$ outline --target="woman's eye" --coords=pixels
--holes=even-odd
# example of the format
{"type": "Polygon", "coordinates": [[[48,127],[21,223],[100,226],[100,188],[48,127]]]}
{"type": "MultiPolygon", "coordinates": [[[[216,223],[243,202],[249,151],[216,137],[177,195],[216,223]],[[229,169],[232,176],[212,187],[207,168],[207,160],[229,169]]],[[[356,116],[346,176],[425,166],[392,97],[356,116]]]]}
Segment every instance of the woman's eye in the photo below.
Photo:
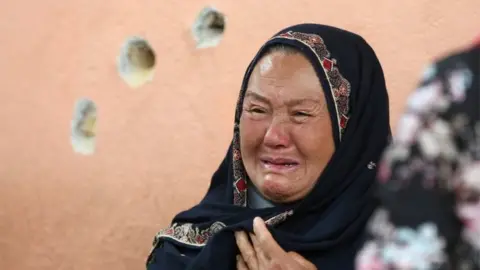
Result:
{"type": "Polygon", "coordinates": [[[311,115],[311,114],[304,112],[298,111],[300,112],[296,112],[295,111],[294,116],[305,117],[310,117],[311,115]]]}
{"type": "Polygon", "coordinates": [[[250,113],[255,113],[262,114],[266,112],[264,109],[258,108],[252,108],[248,110],[250,113]]]}

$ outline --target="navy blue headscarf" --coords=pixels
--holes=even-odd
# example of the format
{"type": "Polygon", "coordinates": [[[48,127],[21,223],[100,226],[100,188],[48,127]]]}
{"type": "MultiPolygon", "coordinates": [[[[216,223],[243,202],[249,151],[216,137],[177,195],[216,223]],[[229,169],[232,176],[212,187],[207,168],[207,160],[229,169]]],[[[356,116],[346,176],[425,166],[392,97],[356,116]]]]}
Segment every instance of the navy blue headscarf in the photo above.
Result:
{"type": "Polygon", "coordinates": [[[213,176],[207,194],[198,205],[176,216],[170,227],[159,232],[154,241],[154,248],[148,260],[147,270],[177,270],[184,269],[223,270],[236,269],[236,256],[238,252],[233,231],[242,230],[253,232],[252,225],[254,217],[259,216],[265,220],[277,242],[287,251],[296,251],[323,270],[353,269],[355,254],[362,243],[365,225],[376,204],[372,194],[377,162],[390,137],[388,97],[382,68],[373,50],[362,37],[350,32],[336,28],[317,24],[302,24],[287,28],[274,35],[259,51],[249,66],[244,77],[235,115],[234,138],[223,161],[213,176]],[[253,68],[270,47],[279,44],[295,48],[311,62],[322,85],[330,114],[336,150],[311,193],[301,201],[292,205],[283,205],[262,209],[251,209],[246,205],[249,181],[242,162],[239,144],[239,125],[245,91],[253,68]]]}

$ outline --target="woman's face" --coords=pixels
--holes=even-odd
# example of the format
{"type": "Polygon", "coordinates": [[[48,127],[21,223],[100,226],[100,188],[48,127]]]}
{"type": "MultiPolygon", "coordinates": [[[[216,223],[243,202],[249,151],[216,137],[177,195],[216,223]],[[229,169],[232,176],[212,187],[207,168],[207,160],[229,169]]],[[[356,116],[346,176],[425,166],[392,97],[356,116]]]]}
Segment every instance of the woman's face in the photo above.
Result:
{"type": "Polygon", "coordinates": [[[334,152],[334,146],[331,122],[322,87],[312,65],[302,54],[289,54],[279,51],[270,54],[262,58],[254,69],[250,77],[243,105],[243,110],[240,121],[240,148],[244,165],[249,178],[257,188],[267,199],[278,203],[295,201],[304,198],[313,188],[318,178],[334,152]]]}

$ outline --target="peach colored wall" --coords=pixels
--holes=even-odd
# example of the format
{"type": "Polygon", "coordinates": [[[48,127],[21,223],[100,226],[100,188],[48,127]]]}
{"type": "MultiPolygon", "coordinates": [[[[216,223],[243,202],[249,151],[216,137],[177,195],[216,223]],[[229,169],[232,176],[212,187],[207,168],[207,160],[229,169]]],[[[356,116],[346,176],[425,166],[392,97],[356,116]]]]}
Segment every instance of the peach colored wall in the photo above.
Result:
{"type": "Polygon", "coordinates": [[[206,190],[210,176],[225,153],[232,131],[233,108],[245,67],[263,41],[276,31],[291,24],[303,22],[326,23],[358,32],[372,44],[383,64],[391,96],[392,120],[396,120],[425,63],[433,57],[468,42],[480,29],[480,12],[478,0],[410,0],[317,1],[309,0],[175,1],[87,1],[51,0],[37,1],[18,0],[0,2],[0,47],[1,51],[0,112],[0,269],[17,270],[49,270],[144,269],[144,261],[156,231],[169,223],[173,214],[192,205],[200,199],[206,190]],[[129,89],[118,77],[115,66],[115,57],[123,41],[130,35],[142,35],[152,44],[159,58],[154,82],[138,89],[129,89]],[[69,140],[69,126],[75,99],[86,96],[96,101],[99,114],[97,152],[92,156],[80,156],[73,153],[69,140]],[[197,51],[190,36],[190,27],[199,10],[208,4],[213,4],[227,15],[225,38],[217,48],[197,51]]]}

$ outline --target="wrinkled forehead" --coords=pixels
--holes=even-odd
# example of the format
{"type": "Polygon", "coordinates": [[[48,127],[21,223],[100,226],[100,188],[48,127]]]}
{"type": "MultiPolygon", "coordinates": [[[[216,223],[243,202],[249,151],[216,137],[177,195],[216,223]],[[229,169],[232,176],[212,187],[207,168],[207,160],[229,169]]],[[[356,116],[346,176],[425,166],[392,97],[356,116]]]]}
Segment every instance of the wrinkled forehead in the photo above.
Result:
{"type": "Polygon", "coordinates": [[[291,76],[299,75],[307,73],[315,74],[314,67],[310,62],[301,52],[297,51],[290,51],[295,49],[282,49],[285,47],[281,47],[281,49],[277,49],[273,51],[270,51],[261,57],[254,67],[251,75],[255,74],[259,75],[263,77],[284,76],[286,77],[291,76]]]}
{"type": "Polygon", "coordinates": [[[264,82],[270,80],[273,82],[290,82],[296,80],[300,82],[304,80],[307,85],[307,80],[311,84],[312,81],[319,83],[320,78],[317,75],[314,65],[319,63],[312,63],[312,60],[307,57],[301,49],[284,43],[267,44],[261,49],[257,55],[252,61],[245,75],[242,90],[245,90],[254,84],[259,82],[260,80],[264,82]]]}
{"type": "Polygon", "coordinates": [[[268,99],[273,99],[276,101],[285,102],[303,99],[310,99],[318,101],[323,100],[323,90],[321,86],[320,81],[314,69],[309,60],[299,53],[294,54],[282,51],[275,51],[267,54],[262,57],[254,68],[248,81],[245,98],[251,98],[258,99],[258,95],[268,99]]]}

